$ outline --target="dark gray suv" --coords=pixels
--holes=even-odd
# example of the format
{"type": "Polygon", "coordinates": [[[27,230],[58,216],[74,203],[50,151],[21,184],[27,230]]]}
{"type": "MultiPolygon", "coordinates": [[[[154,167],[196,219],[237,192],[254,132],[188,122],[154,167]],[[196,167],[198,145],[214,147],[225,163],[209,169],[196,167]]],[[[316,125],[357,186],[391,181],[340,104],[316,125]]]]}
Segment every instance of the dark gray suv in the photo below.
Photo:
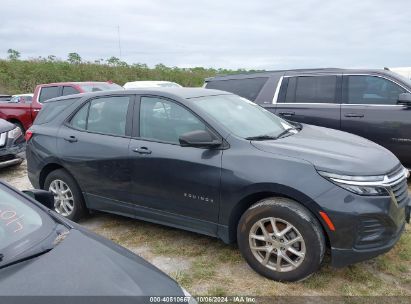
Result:
{"type": "Polygon", "coordinates": [[[205,88],[224,90],[242,96],[259,104],[268,110],[288,120],[337,129],[349,132],[371,140],[383,146],[393,152],[407,168],[411,169],[411,81],[387,70],[318,69],[309,69],[305,70],[289,70],[222,76],[206,79],[205,88]]]}
{"type": "Polygon", "coordinates": [[[384,148],[360,137],[335,130],[303,124],[287,122],[245,98],[218,90],[180,88],[168,89],[93,93],[54,99],[46,103],[30,129],[26,132],[28,175],[33,187],[51,190],[55,195],[54,209],[64,217],[76,220],[85,214],[88,209],[100,210],[189,230],[220,238],[227,243],[237,242],[245,259],[259,273],[274,280],[292,281],[304,279],[318,269],[325,253],[326,246],[330,246],[333,266],[341,266],[367,259],[388,251],[400,237],[410,213],[407,180],[408,172],[394,155],[384,148]]]}

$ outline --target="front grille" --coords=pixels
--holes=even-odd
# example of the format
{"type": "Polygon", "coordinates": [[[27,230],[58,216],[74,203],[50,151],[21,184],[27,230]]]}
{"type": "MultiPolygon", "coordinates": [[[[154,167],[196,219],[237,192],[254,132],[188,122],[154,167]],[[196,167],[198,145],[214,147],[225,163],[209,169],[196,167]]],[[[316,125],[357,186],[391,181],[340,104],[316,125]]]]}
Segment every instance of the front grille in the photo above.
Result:
{"type": "Polygon", "coordinates": [[[391,185],[391,190],[392,194],[396,201],[399,207],[401,207],[405,205],[407,203],[408,199],[408,186],[407,181],[408,180],[404,179],[403,180],[397,183],[398,184],[391,185]]]}
{"type": "Polygon", "coordinates": [[[391,195],[393,200],[397,203],[399,207],[403,207],[408,201],[408,187],[407,180],[406,176],[404,172],[404,167],[400,165],[400,166],[395,169],[390,173],[387,176],[389,180],[389,187],[387,187],[391,195]]]}

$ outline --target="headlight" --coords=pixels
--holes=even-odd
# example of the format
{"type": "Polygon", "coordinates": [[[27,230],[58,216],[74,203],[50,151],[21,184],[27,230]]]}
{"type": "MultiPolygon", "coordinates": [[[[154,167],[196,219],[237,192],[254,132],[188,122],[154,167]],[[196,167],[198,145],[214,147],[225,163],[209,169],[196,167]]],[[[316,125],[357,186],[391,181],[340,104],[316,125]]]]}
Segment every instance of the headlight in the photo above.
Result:
{"type": "Polygon", "coordinates": [[[332,182],[337,185],[353,193],[366,196],[390,196],[389,190],[385,186],[386,176],[354,176],[340,175],[326,172],[322,171],[318,171],[319,174],[332,182]]]}
{"type": "Polygon", "coordinates": [[[15,128],[9,131],[8,132],[8,138],[15,139],[21,136],[22,136],[22,132],[20,128],[19,127],[15,127],[15,128]]]}

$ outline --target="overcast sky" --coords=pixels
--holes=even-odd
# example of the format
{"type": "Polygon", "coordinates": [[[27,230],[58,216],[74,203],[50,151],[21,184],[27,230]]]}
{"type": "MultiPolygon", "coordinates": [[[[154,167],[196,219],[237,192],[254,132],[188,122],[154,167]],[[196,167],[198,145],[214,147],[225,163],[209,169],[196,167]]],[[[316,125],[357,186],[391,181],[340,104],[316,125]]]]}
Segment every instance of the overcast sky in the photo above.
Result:
{"type": "Polygon", "coordinates": [[[305,1],[249,0],[206,0],[119,0],[113,1],[89,0],[2,0],[0,6],[0,57],[5,58],[9,48],[20,51],[23,58],[54,55],[65,60],[69,52],[78,52],[84,59],[91,60],[113,56],[120,57],[118,38],[118,26],[120,27],[121,59],[129,63],[145,63],[152,66],[160,62],[169,66],[190,67],[195,66],[232,68],[267,69],[318,67],[384,67],[411,66],[411,2],[407,0],[352,0],[324,1],[310,0],[305,1]]]}

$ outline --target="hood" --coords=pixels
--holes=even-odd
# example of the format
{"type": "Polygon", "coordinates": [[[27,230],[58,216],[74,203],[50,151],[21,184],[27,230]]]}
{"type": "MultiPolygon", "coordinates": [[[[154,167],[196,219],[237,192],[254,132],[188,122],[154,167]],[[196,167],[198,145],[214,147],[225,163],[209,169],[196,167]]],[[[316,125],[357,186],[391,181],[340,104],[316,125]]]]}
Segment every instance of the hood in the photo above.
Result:
{"type": "Polygon", "coordinates": [[[38,257],[0,270],[0,295],[7,295],[78,296],[156,296],[184,296],[183,291],[175,281],[143,259],[124,248],[102,238],[72,228],[65,239],[52,250],[38,257]]]}
{"type": "Polygon", "coordinates": [[[313,164],[317,170],[325,171],[339,174],[352,175],[382,175],[390,172],[400,164],[399,160],[388,150],[368,140],[358,136],[344,132],[326,128],[309,125],[303,125],[303,129],[297,134],[276,140],[264,141],[252,141],[252,144],[258,149],[270,153],[284,155],[305,160],[313,164]]]}
{"type": "Polygon", "coordinates": [[[0,119],[0,133],[8,132],[9,131],[15,128],[16,126],[13,124],[3,119],[0,119]]]}

